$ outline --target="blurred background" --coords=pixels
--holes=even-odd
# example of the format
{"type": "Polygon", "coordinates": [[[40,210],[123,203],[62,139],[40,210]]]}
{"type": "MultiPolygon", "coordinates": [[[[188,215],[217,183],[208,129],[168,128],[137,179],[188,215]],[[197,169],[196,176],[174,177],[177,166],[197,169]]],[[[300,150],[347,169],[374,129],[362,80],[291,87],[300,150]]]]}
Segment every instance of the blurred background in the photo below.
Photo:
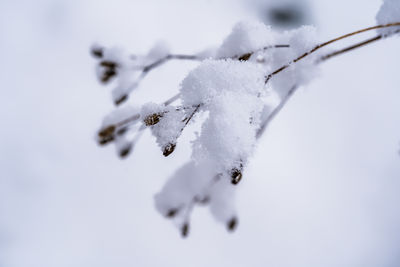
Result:
{"type": "MultiPolygon", "coordinates": [[[[354,267],[359,266],[400,267],[400,111],[399,38],[390,38],[323,63],[320,77],[297,93],[264,135],[239,187],[237,199],[239,226],[235,233],[229,234],[223,225],[216,223],[205,208],[194,209],[189,239],[182,239],[175,227],[155,211],[152,197],[173,172],[190,157],[190,141],[194,135],[190,130],[185,133],[176,150],[170,157],[164,158],[151,135],[146,133],[129,158],[122,160],[117,157],[113,147],[100,148],[93,139],[104,115],[113,109],[109,89],[98,84],[94,72],[95,61],[89,56],[89,48],[95,42],[105,45],[121,45],[133,53],[145,53],[158,39],[166,40],[175,53],[194,53],[207,47],[219,45],[235,23],[242,20],[260,20],[279,29],[291,29],[303,24],[315,24],[322,41],[365,27],[375,25],[375,15],[381,4],[380,0],[340,0],[336,1],[290,0],[217,0],[186,1],[182,0],[115,0],[111,1],[79,0],[1,0],[0,5],[0,108],[1,120],[0,143],[0,267],[144,266],[295,266],[354,267]]],[[[129,100],[133,105],[149,101],[159,102],[176,93],[180,82],[196,62],[172,62],[150,73],[129,100]]],[[[342,47],[358,40],[353,39],[335,46],[342,47]]]]}

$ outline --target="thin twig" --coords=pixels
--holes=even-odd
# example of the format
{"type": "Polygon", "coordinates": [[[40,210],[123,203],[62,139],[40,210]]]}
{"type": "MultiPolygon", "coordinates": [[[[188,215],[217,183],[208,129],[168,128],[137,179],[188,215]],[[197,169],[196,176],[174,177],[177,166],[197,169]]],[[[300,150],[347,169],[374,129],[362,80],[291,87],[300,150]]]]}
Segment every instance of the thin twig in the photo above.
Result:
{"type": "MultiPolygon", "coordinates": [[[[236,55],[230,58],[232,59],[236,59],[244,61],[248,60],[253,54],[259,52],[267,50],[273,48],[288,48],[291,46],[287,44],[282,44],[284,45],[274,45],[266,46],[260,49],[240,55],[236,55]]],[[[220,58],[223,59],[227,59],[225,58],[220,58]]]]}
{"type": "Polygon", "coordinates": [[[170,54],[146,66],[144,66],[142,72],[145,73],[146,73],[155,68],[170,60],[178,59],[179,60],[190,60],[199,61],[203,60],[202,58],[195,55],[190,55],[174,54],[170,54]]]}
{"type": "MultiPolygon", "coordinates": [[[[288,92],[287,94],[275,108],[262,124],[256,134],[256,138],[259,139],[263,134],[270,123],[277,115],[287,103],[298,89],[298,85],[294,85],[288,92]]],[[[379,40],[380,40],[386,37],[382,35],[378,35],[374,37],[342,49],[333,52],[323,56],[315,62],[318,64],[323,62],[334,57],[364,46],[379,40]]],[[[386,24],[393,26],[400,25],[400,23],[393,23],[391,24],[386,24]]],[[[400,30],[398,30],[393,33],[394,34],[400,33],[400,30]]],[[[366,29],[371,29],[370,27],[366,29]]],[[[357,31],[360,33],[361,31],[357,31]]]]}
{"type": "Polygon", "coordinates": [[[188,117],[184,119],[185,123],[183,127],[182,126],[181,131],[182,133],[184,129],[188,124],[195,114],[199,109],[201,105],[202,104],[197,104],[199,105],[195,106],[194,110],[192,112],[188,117]]]}
{"type": "Polygon", "coordinates": [[[321,48],[326,46],[337,41],[365,32],[381,28],[384,28],[396,26],[400,26],[400,22],[394,22],[396,23],[391,23],[382,25],[378,25],[366,28],[346,34],[330,40],[316,46],[310,50],[306,52],[300,56],[294,59],[285,65],[277,69],[268,75],[267,75],[265,80],[265,84],[267,84],[270,79],[275,75],[279,73],[289,67],[294,63],[298,62],[299,61],[318,50],[321,48]]]}
{"type": "MultiPolygon", "coordinates": [[[[316,63],[321,63],[321,62],[331,58],[350,51],[368,44],[372,43],[381,39],[385,37],[382,35],[378,35],[378,36],[371,38],[351,46],[338,50],[326,55],[322,56],[316,63]]],[[[400,30],[398,30],[393,33],[394,34],[400,33],[400,30]]]]}
{"type": "Polygon", "coordinates": [[[259,139],[263,134],[270,123],[276,116],[286,104],[294,94],[298,87],[297,85],[294,85],[288,92],[285,97],[281,100],[279,104],[275,107],[271,113],[264,121],[261,125],[261,126],[256,133],[256,138],[259,139]]]}

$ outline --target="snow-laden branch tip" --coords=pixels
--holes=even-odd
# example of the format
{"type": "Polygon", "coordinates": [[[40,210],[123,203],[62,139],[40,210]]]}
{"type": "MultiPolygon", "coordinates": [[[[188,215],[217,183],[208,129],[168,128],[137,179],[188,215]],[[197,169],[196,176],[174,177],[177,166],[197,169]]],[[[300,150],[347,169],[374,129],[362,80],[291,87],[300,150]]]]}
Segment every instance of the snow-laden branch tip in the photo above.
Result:
{"type": "Polygon", "coordinates": [[[159,44],[144,56],[132,55],[119,48],[93,47],[92,53],[98,60],[97,68],[99,80],[105,83],[115,81],[117,86],[113,91],[113,99],[116,104],[122,104],[145,76],[152,70],[171,60],[192,60],[199,61],[199,65],[188,74],[181,84],[179,93],[161,104],[148,103],[139,108],[123,104],[106,117],[97,136],[99,144],[115,143],[119,155],[126,158],[145,129],[150,129],[165,156],[170,155],[175,149],[180,136],[190,123],[196,122],[201,123],[201,130],[192,144],[192,158],[173,174],[155,198],[156,208],[160,213],[174,222],[180,230],[183,237],[188,235],[190,227],[190,215],[195,205],[207,205],[215,219],[224,223],[229,231],[237,228],[238,218],[234,203],[235,186],[241,180],[258,141],[272,121],[286,105],[297,90],[311,81],[319,72],[318,65],[327,60],[383,39],[400,34],[400,2],[396,0],[385,0],[376,17],[378,25],[351,32],[322,43],[318,42],[315,29],[309,26],[286,32],[277,32],[261,23],[243,22],[237,24],[218,49],[191,55],[174,54],[164,45],[159,44]],[[375,36],[341,49],[325,51],[326,47],[341,40],[373,30],[378,31],[375,36]],[[203,114],[201,121],[196,119],[197,114],[203,114]],[[176,100],[181,100],[179,105],[172,105],[176,100]]]}

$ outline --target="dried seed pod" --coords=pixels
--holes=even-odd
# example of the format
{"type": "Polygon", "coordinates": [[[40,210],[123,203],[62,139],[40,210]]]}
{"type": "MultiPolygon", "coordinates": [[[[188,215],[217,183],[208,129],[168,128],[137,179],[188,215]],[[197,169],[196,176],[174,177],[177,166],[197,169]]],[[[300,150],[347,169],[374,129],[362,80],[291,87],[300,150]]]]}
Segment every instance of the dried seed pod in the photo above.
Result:
{"type": "Polygon", "coordinates": [[[128,156],[132,149],[132,143],[128,142],[130,143],[128,143],[119,150],[119,156],[122,158],[126,158],[128,156]]]}
{"type": "Polygon", "coordinates": [[[116,70],[112,68],[107,68],[103,73],[103,74],[101,78],[101,82],[105,83],[109,82],[112,78],[116,76],[116,70]]]}
{"type": "Polygon", "coordinates": [[[179,209],[173,208],[174,209],[170,209],[166,214],[166,217],[171,218],[175,217],[176,215],[179,211],[179,209]]]}
{"type": "Polygon", "coordinates": [[[110,61],[101,61],[100,64],[101,66],[106,67],[111,69],[115,69],[118,66],[116,62],[110,61]]]}
{"type": "Polygon", "coordinates": [[[105,145],[115,140],[114,137],[115,136],[110,136],[108,137],[102,138],[98,141],[100,145],[105,145]]]}
{"type": "Polygon", "coordinates": [[[151,126],[156,124],[161,120],[159,119],[163,116],[162,115],[158,113],[153,113],[155,114],[151,114],[145,117],[144,120],[143,120],[146,126],[151,126]]]}
{"type": "Polygon", "coordinates": [[[115,105],[119,105],[124,102],[128,99],[128,95],[123,95],[114,101],[115,105]]]}
{"type": "Polygon", "coordinates": [[[91,50],[91,52],[92,56],[98,58],[102,58],[103,56],[103,49],[100,47],[93,47],[91,50]]]}
{"type": "Polygon", "coordinates": [[[238,60],[242,61],[246,61],[251,57],[252,53],[247,53],[243,55],[238,58],[238,60]]]}
{"type": "Polygon", "coordinates": [[[239,183],[242,178],[242,170],[237,168],[233,168],[231,171],[230,176],[231,174],[231,180],[232,184],[236,185],[237,184],[239,183]]]}
{"type": "Polygon", "coordinates": [[[166,145],[163,150],[163,154],[166,158],[168,156],[175,150],[176,144],[172,143],[170,143],[166,145]]]}
{"type": "Polygon", "coordinates": [[[189,223],[184,223],[182,227],[181,228],[181,233],[182,237],[187,237],[187,236],[189,232],[189,223]]]}
{"type": "Polygon", "coordinates": [[[105,138],[110,137],[114,134],[116,127],[115,125],[111,125],[109,126],[108,126],[102,129],[98,132],[98,136],[102,138],[105,138]]]}
{"type": "Polygon", "coordinates": [[[238,219],[236,217],[232,217],[227,223],[227,230],[231,232],[233,232],[236,228],[238,223],[238,219]]]}

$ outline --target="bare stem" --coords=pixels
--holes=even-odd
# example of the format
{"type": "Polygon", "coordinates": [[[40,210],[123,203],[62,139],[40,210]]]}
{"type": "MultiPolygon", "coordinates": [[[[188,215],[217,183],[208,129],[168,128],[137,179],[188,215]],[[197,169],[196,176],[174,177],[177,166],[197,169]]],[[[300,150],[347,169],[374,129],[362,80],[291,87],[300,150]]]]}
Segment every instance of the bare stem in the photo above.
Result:
{"type": "Polygon", "coordinates": [[[396,22],[394,23],[386,24],[382,25],[378,25],[366,28],[346,34],[330,40],[326,42],[320,44],[311,49],[300,56],[294,59],[285,65],[277,69],[268,75],[267,75],[265,80],[265,84],[267,84],[270,79],[275,75],[279,73],[289,67],[293,64],[299,61],[318,50],[330,44],[338,41],[358,34],[377,29],[382,28],[384,28],[396,26],[400,26],[400,22],[396,22]]]}
{"type": "Polygon", "coordinates": [[[264,133],[266,129],[269,125],[270,123],[276,116],[286,104],[290,99],[296,91],[298,87],[297,85],[294,85],[288,92],[286,95],[274,109],[271,113],[264,121],[261,126],[256,133],[256,138],[259,139],[264,133]]]}
{"type": "MultiPolygon", "coordinates": [[[[361,42],[350,46],[333,52],[323,56],[317,61],[317,63],[321,63],[321,62],[331,58],[339,55],[353,50],[357,48],[361,47],[379,40],[385,37],[381,36],[383,35],[379,35],[361,42]]],[[[400,30],[398,30],[393,33],[395,34],[400,33],[400,30]]]]}
{"type": "MultiPolygon", "coordinates": [[[[256,136],[258,140],[261,137],[270,123],[277,115],[287,103],[298,89],[298,85],[294,85],[288,92],[286,95],[261,125],[260,129],[257,131],[256,136]]],[[[374,37],[342,49],[333,52],[323,56],[316,62],[318,64],[323,62],[334,57],[364,46],[379,40],[383,39],[385,37],[382,35],[378,35],[374,37]]],[[[382,28],[387,27],[396,26],[400,25],[400,23],[391,23],[393,24],[379,25],[374,27],[370,27],[363,30],[358,31],[351,34],[343,35],[348,37],[349,36],[369,30],[378,28],[382,28]]],[[[400,33],[400,30],[398,30],[393,33],[395,34],[400,33]]],[[[341,39],[346,38],[342,36],[341,39]]],[[[329,42],[332,43],[332,40],[329,42]]],[[[337,38],[333,40],[337,40],[337,38]]]]}

